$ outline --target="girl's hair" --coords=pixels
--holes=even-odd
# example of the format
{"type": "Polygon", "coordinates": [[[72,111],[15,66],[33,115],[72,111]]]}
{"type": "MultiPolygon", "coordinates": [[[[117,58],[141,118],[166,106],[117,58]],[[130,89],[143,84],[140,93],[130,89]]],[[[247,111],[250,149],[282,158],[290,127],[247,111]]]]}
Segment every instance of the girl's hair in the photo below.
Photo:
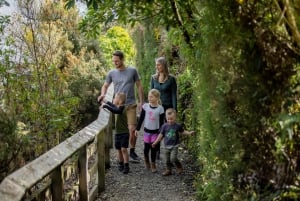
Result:
{"type": "Polygon", "coordinates": [[[161,105],[162,103],[160,97],[160,92],[156,89],[151,89],[149,92],[149,94],[151,94],[158,99],[158,104],[161,105]]]}
{"type": "MultiPolygon", "coordinates": [[[[167,80],[169,75],[168,64],[166,59],[164,58],[166,57],[158,57],[160,58],[156,58],[155,61],[157,63],[161,64],[163,68],[163,72],[162,72],[164,76],[165,80],[167,80]]],[[[155,80],[156,78],[156,81],[159,77],[159,72],[156,72],[153,76],[155,80]]]]}
{"type": "Polygon", "coordinates": [[[121,101],[122,105],[123,104],[126,102],[126,94],[123,92],[119,92],[114,95],[117,96],[118,96],[121,101]]]}

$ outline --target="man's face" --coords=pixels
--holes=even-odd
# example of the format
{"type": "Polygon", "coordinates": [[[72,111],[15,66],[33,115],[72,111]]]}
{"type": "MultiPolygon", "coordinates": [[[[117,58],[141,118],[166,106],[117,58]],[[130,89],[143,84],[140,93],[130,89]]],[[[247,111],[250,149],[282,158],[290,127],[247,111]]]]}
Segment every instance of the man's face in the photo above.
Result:
{"type": "Polygon", "coordinates": [[[123,67],[123,60],[121,60],[119,56],[113,56],[112,59],[113,64],[117,69],[123,67]]]}

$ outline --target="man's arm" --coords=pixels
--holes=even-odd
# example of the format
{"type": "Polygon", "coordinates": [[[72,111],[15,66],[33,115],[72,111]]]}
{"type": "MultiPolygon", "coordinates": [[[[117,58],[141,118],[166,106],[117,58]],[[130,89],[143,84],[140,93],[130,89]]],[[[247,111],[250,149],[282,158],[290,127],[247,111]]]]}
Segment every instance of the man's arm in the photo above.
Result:
{"type": "Polygon", "coordinates": [[[141,109],[142,104],[143,106],[144,101],[143,94],[144,96],[143,92],[143,88],[142,85],[141,80],[137,80],[136,82],[137,92],[138,90],[139,102],[139,108],[138,108],[140,112],[141,109]]]}
{"type": "Polygon", "coordinates": [[[101,102],[105,96],[105,95],[110,84],[106,82],[105,82],[102,87],[101,89],[101,93],[99,97],[98,95],[98,102],[101,102]]]}

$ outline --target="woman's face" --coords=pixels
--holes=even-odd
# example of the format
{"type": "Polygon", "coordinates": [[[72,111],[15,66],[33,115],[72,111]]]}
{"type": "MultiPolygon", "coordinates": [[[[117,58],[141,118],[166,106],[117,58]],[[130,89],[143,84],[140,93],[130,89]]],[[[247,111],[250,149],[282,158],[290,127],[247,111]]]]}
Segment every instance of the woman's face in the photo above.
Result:
{"type": "Polygon", "coordinates": [[[156,62],[156,68],[157,72],[162,73],[164,70],[164,68],[162,64],[158,62],[156,62]]]}

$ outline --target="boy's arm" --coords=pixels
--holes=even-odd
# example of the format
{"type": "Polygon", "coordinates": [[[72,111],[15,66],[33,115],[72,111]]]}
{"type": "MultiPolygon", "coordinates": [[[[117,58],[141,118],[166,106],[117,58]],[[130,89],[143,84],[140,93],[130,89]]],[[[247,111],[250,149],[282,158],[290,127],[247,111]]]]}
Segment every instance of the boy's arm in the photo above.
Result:
{"type": "Polygon", "coordinates": [[[160,133],[155,141],[154,143],[153,141],[152,147],[155,147],[157,143],[161,141],[163,137],[164,136],[160,133]]]}
{"type": "Polygon", "coordinates": [[[104,106],[102,107],[107,109],[111,112],[115,114],[122,114],[125,107],[126,106],[119,106],[119,107],[112,103],[108,101],[107,100],[106,104],[102,105],[104,106]]]}
{"type": "Polygon", "coordinates": [[[194,131],[188,131],[184,130],[182,133],[182,134],[187,135],[192,135],[196,132],[194,131]]]}

